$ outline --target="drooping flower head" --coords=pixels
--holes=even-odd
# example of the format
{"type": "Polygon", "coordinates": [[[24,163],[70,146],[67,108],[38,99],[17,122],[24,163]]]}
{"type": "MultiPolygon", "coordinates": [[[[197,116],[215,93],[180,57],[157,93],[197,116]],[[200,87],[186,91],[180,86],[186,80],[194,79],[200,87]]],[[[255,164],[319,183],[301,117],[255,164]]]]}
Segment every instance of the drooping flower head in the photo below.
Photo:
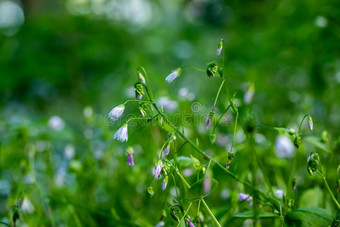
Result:
{"type": "Polygon", "coordinates": [[[169,154],[170,150],[170,143],[166,144],[168,145],[163,149],[163,156],[165,157],[169,154]]]}
{"type": "Polygon", "coordinates": [[[219,42],[217,50],[217,57],[219,57],[223,49],[223,39],[219,42]]]}
{"type": "Polygon", "coordinates": [[[125,124],[120,128],[118,129],[116,133],[115,133],[113,138],[118,140],[122,142],[127,141],[128,139],[128,129],[127,124],[125,124]]]}
{"type": "Polygon", "coordinates": [[[239,193],[238,196],[238,198],[241,202],[246,201],[251,201],[252,199],[253,198],[249,195],[244,193],[239,193]]]}
{"type": "Polygon", "coordinates": [[[157,179],[159,179],[161,175],[162,167],[162,162],[160,159],[156,164],[154,168],[154,172],[152,173],[154,173],[154,177],[157,179]]]}
{"type": "Polygon", "coordinates": [[[134,166],[134,159],[133,155],[134,151],[132,147],[127,147],[126,151],[128,155],[127,158],[127,165],[132,166],[134,166]]]}
{"type": "Polygon", "coordinates": [[[311,116],[308,116],[308,125],[311,132],[313,129],[313,121],[311,116]]]}
{"type": "Polygon", "coordinates": [[[168,176],[165,176],[165,177],[162,183],[162,190],[164,191],[166,189],[168,182],[168,176]]]}
{"type": "Polygon", "coordinates": [[[122,115],[124,111],[125,107],[125,106],[126,105],[122,104],[120,105],[119,105],[115,107],[110,111],[109,116],[113,121],[115,121],[119,119],[122,115]]]}
{"type": "Polygon", "coordinates": [[[182,69],[180,68],[175,69],[177,70],[171,71],[173,72],[169,74],[166,78],[166,82],[169,83],[173,82],[175,79],[181,75],[182,69]]]}

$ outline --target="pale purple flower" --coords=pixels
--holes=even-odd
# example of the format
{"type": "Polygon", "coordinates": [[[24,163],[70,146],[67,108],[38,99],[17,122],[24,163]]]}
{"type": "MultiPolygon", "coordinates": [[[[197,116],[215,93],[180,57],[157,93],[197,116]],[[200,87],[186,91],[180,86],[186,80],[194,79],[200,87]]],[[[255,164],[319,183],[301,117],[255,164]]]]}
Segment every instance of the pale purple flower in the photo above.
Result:
{"type": "Polygon", "coordinates": [[[279,199],[282,199],[284,194],[283,190],[277,190],[275,191],[274,192],[275,196],[279,199]]]}
{"type": "Polygon", "coordinates": [[[158,161],[154,168],[154,177],[157,179],[159,179],[161,175],[162,167],[162,162],[160,161],[158,161]]]}
{"type": "Polygon", "coordinates": [[[238,196],[238,198],[241,202],[246,201],[251,201],[252,199],[253,198],[249,195],[244,193],[239,193],[238,196]]]}
{"type": "Polygon", "coordinates": [[[134,161],[133,154],[129,153],[128,152],[127,160],[127,164],[130,166],[134,166],[134,161]]]}
{"type": "Polygon", "coordinates": [[[210,117],[209,115],[206,120],[205,127],[206,125],[206,130],[208,130],[210,126],[211,122],[210,117]]]}
{"type": "Polygon", "coordinates": [[[288,158],[292,156],[294,152],[294,146],[292,142],[289,137],[288,137],[284,135],[278,135],[275,141],[275,149],[276,153],[279,158],[288,158]]]}
{"type": "Polygon", "coordinates": [[[308,118],[308,125],[311,132],[313,129],[313,121],[310,115],[308,118]]]}
{"type": "Polygon", "coordinates": [[[187,220],[187,222],[189,227],[195,227],[195,226],[188,217],[187,220]]]}
{"type": "Polygon", "coordinates": [[[169,154],[170,150],[170,143],[166,144],[168,145],[163,149],[163,156],[165,157],[169,154]]]}
{"type": "Polygon", "coordinates": [[[116,133],[115,133],[113,138],[118,140],[122,142],[127,141],[128,139],[128,129],[127,124],[125,124],[120,128],[118,129],[116,133]]]}
{"type": "Polygon", "coordinates": [[[173,82],[176,78],[180,76],[181,74],[182,69],[180,68],[179,68],[175,70],[166,77],[166,82],[169,83],[173,82]]]}
{"type": "Polygon", "coordinates": [[[122,115],[124,111],[125,107],[125,106],[126,105],[122,104],[120,105],[119,105],[114,108],[110,111],[109,116],[111,119],[115,121],[119,119],[122,115]]]}
{"type": "Polygon", "coordinates": [[[168,176],[165,176],[165,177],[162,183],[162,190],[164,191],[166,189],[168,182],[168,176]]]}

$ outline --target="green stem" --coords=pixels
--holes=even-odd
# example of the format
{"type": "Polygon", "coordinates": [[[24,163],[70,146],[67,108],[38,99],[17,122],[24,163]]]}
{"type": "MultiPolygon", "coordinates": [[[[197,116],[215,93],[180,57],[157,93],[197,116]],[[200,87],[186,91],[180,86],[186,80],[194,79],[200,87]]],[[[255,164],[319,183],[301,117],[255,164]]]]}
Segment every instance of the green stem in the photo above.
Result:
{"type": "Polygon", "coordinates": [[[141,100],[136,100],[138,99],[134,100],[126,100],[128,101],[124,102],[124,106],[125,105],[130,102],[136,102],[141,103],[141,102],[153,104],[152,103],[151,101],[141,100]]]}
{"type": "Polygon", "coordinates": [[[338,210],[340,210],[340,205],[334,196],[330,188],[326,179],[324,175],[322,174],[321,176],[324,182],[326,187],[329,192],[330,196],[331,194],[332,199],[336,205],[338,210]]]}
{"type": "Polygon", "coordinates": [[[209,214],[210,215],[217,226],[221,227],[221,225],[216,218],[212,212],[209,207],[206,203],[204,199],[201,199],[202,202],[209,214]]]}
{"type": "Polygon", "coordinates": [[[177,227],[181,226],[182,221],[183,221],[187,214],[190,209],[190,208],[192,204],[192,201],[189,205],[182,218],[178,224],[177,227]]]}
{"type": "Polygon", "coordinates": [[[232,140],[232,144],[230,148],[230,151],[228,152],[232,152],[233,146],[234,148],[236,134],[237,126],[237,125],[239,114],[240,113],[236,112],[235,122],[233,136],[232,140]]]}
{"type": "Polygon", "coordinates": [[[219,88],[217,94],[215,98],[214,104],[212,110],[214,111],[216,104],[220,94],[222,88],[225,82],[225,79],[223,79],[219,88]]]}
{"type": "Polygon", "coordinates": [[[184,66],[182,66],[181,69],[187,68],[191,68],[198,71],[203,72],[205,75],[206,73],[206,71],[194,66],[188,65],[184,66]]]}

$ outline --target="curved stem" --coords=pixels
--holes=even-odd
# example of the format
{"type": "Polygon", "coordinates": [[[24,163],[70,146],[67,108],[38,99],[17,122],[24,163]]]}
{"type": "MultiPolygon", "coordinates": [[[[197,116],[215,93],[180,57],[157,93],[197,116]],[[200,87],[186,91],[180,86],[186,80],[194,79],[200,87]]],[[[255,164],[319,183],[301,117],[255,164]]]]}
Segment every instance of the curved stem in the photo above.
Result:
{"type": "Polygon", "coordinates": [[[204,199],[201,199],[202,202],[209,214],[210,215],[217,226],[221,227],[221,225],[216,218],[212,212],[209,207],[206,203],[204,199]]]}
{"type": "Polygon", "coordinates": [[[298,131],[298,135],[300,135],[302,124],[305,118],[309,116],[309,114],[305,114],[300,123],[298,131]]]}
{"type": "Polygon", "coordinates": [[[145,69],[143,69],[145,68],[141,66],[136,70],[141,69],[142,69],[143,73],[144,72],[146,80],[147,86],[145,86],[145,88],[149,97],[151,102],[153,102],[153,96],[151,87],[151,83],[150,83],[148,75],[145,69]],[[150,91],[149,89],[150,87],[150,91]]]}
{"type": "Polygon", "coordinates": [[[189,205],[182,218],[178,224],[177,227],[181,226],[181,224],[187,214],[191,207],[192,203],[192,201],[189,205]]]}
{"type": "Polygon", "coordinates": [[[225,111],[220,115],[217,121],[214,125],[214,127],[212,131],[212,133],[214,133],[217,126],[224,115],[224,113],[225,115],[230,108],[231,106],[231,104],[229,104],[225,111]]]}
{"type": "Polygon", "coordinates": [[[334,196],[334,195],[331,190],[326,179],[324,175],[322,174],[321,176],[329,193],[331,195],[332,199],[336,205],[338,210],[340,210],[340,205],[334,196]]]}
{"type": "Polygon", "coordinates": [[[228,152],[232,152],[233,146],[234,148],[235,140],[236,133],[237,127],[237,125],[239,113],[237,112],[236,111],[236,115],[234,129],[232,141],[232,146],[231,144],[230,151],[228,152]]]}
{"type": "Polygon", "coordinates": [[[191,68],[200,72],[204,72],[202,73],[206,74],[206,71],[194,66],[188,65],[180,67],[182,69],[187,68],[191,68]]]}
{"type": "Polygon", "coordinates": [[[141,102],[153,104],[152,103],[151,101],[141,100],[136,100],[138,99],[134,100],[126,100],[128,101],[124,102],[124,105],[130,102],[141,102]]]}

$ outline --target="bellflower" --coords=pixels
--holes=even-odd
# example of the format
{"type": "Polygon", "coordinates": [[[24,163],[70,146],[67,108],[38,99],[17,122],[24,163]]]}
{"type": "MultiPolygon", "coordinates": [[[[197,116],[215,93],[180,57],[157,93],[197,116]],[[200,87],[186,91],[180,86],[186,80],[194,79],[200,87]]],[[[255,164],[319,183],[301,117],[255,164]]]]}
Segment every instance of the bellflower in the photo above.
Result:
{"type": "Polygon", "coordinates": [[[127,124],[125,124],[120,128],[118,129],[116,133],[115,133],[113,138],[118,140],[122,142],[127,141],[128,139],[128,129],[127,124]]]}
{"type": "Polygon", "coordinates": [[[175,70],[166,77],[166,82],[169,83],[173,82],[175,79],[181,75],[182,69],[180,68],[178,68],[175,70]]]}
{"type": "Polygon", "coordinates": [[[110,111],[109,116],[111,119],[115,121],[119,119],[122,115],[124,111],[125,107],[125,106],[126,105],[122,104],[120,105],[119,105],[114,108],[110,111]]]}

